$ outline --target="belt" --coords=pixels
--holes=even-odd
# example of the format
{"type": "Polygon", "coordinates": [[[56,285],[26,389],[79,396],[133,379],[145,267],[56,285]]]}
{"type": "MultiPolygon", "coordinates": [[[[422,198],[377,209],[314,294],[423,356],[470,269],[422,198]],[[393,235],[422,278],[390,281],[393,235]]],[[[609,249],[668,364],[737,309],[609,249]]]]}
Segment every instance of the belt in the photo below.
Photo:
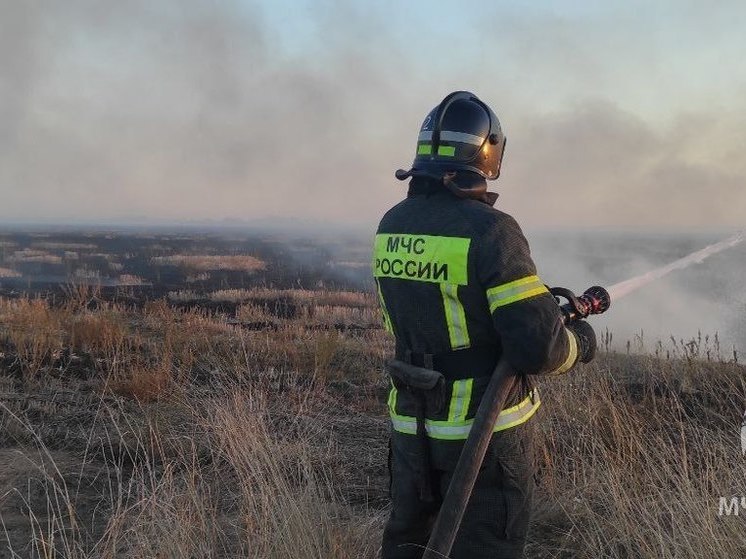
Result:
{"type": "Polygon", "coordinates": [[[441,373],[449,380],[456,380],[484,376],[490,376],[493,372],[501,355],[501,348],[498,344],[491,346],[480,346],[434,354],[413,352],[404,348],[397,348],[396,358],[407,363],[421,367],[432,369],[441,373]]]}

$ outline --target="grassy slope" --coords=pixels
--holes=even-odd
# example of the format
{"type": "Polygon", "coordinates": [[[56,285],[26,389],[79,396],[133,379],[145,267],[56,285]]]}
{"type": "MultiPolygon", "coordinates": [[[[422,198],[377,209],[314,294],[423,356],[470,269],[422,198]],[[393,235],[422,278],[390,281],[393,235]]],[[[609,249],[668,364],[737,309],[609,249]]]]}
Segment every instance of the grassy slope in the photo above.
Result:
{"type": "MultiPolygon", "coordinates": [[[[261,291],[233,294],[240,299],[235,318],[171,308],[163,302],[149,303],[141,312],[94,300],[84,291],[54,309],[44,301],[0,300],[0,529],[0,557],[150,557],[375,558],[387,504],[385,389],[380,364],[391,343],[378,327],[373,298],[358,294],[291,292],[279,295],[261,291]]],[[[719,496],[746,495],[746,463],[740,455],[738,430],[746,396],[744,366],[699,358],[708,355],[702,344],[673,348],[667,358],[603,353],[594,363],[563,378],[543,381],[538,494],[528,556],[540,558],[679,558],[740,557],[746,555],[746,517],[718,517],[719,496]]]]}

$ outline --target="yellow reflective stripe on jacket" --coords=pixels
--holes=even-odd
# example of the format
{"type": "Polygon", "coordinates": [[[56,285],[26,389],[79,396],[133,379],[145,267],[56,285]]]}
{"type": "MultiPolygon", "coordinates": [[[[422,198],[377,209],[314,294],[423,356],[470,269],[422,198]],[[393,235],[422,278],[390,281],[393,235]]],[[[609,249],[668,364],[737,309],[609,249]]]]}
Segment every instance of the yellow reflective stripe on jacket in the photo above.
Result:
{"type": "Polygon", "coordinates": [[[385,328],[387,332],[393,334],[393,326],[391,322],[390,317],[388,313],[381,289],[380,283],[376,278],[377,294],[378,292],[379,303],[385,328]]]}
{"type": "Polygon", "coordinates": [[[566,328],[565,329],[568,338],[569,348],[568,355],[564,363],[554,370],[548,373],[554,375],[563,374],[572,368],[576,362],[578,357],[578,350],[576,336],[566,328]]]}
{"type": "Polygon", "coordinates": [[[449,406],[448,421],[451,422],[465,420],[470,405],[473,382],[473,378],[456,380],[453,384],[451,400],[449,406]]]}
{"type": "Polygon", "coordinates": [[[548,290],[537,275],[532,275],[488,289],[487,296],[489,304],[490,312],[494,312],[499,307],[507,305],[525,299],[548,292],[548,290]]]}
{"type": "MultiPolygon", "coordinates": [[[[535,388],[525,399],[518,404],[502,411],[496,421],[493,432],[499,432],[523,424],[535,414],[541,404],[538,392],[535,388]]],[[[439,420],[425,419],[426,434],[431,438],[441,440],[465,440],[468,436],[474,421],[473,419],[449,420],[439,420]]],[[[397,389],[393,385],[389,396],[389,407],[393,430],[404,434],[417,435],[417,421],[415,417],[396,414],[397,389]]]]}
{"type": "Polygon", "coordinates": [[[443,284],[468,285],[468,253],[471,242],[470,238],[404,234],[376,234],[372,264],[374,278],[382,277],[443,284]]]}
{"type": "Polygon", "coordinates": [[[397,397],[398,392],[393,383],[389,392],[388,405],[390,416],[392,421],[392,425],[395,431],[407,434],[417,434],[417,423],[416,418],[413,417],[400,415],[396,413],[397,397]]]}
{"type": "Polygon", "coordinates": [[[440,284],[447,326],[451,347],[453,350],[466,348],[470,346],[470,341],[464,308],[458,296],[458,286],[453,284],[444,284],[440,284]]]}

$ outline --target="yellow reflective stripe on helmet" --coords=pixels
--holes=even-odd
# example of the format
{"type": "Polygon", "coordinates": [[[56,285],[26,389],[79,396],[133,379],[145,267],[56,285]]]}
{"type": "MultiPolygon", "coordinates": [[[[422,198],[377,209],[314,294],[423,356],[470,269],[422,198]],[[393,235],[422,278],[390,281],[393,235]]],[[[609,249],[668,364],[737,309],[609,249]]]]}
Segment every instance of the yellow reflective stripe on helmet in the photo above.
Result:
{"type": "Polygon", "coordinates": [[[504,284],[491,288],[487,290],[487,296],[491,313],[499,307],[504,306],[518,301],[549,292],[548,290],[537,275],[532,275],[504,284]]]}
{"type": "Polygon", "coordinates": [[[452,349],[461,349],[469,347],[470,343],[464,308],[458,297],[458,285],[442,283],[440,286],[442,295],[448,332],[451,346],[452,349]]]}
{"type": "MultiPolygon", "coordinates": [[[[440,130],[440,140],[450,142],[468,143],[473,145],[480,146],[485,142],[485,138],[483,137],[467,133],[454,131],[440,130]]],[[[422,131],[418,136],[418,142],[430,142],[432,139],[433,131],[422,131]]]]}
{"type": "Polygon", "coordinates": [[[471,239],[467,237],[452,237],[425,235],[393,234],[376,234],[372,261],[373,274],[375,278],[385,277],[405,280],[462,285],[468,285],[468,255],[471,239]]]}
{"type": "Polygon", "coordinates": [[[473,383],[473,378],[458,380],[453,382],[450,405],[449,406],[448,421],[451,422],[465,420],[468,412],[470,403],[473,383]]]}
{"type": "MultiPolygon", "coordinates": [[[[492,432],[499,432],[523,424],[535,414],[541,404],[538,392],[535,388],[525,399],[515,406],[503,410],[499,415],[492,432]]],[[[446,421],[425,419],[426,434],[431,438],[441,440],[465,440],[468,436],[474,421],[473,419],[454,421],[446,421]]],[[[395,414],[395,397],[393,398],[394,408],[390,406],[392,425],[395,431],[405,434],[417,434],[417,421],[414,417],[395,414]]]]}
{"type": "Polygon", "coordinates": [[[578,350],[576,336],[566,328],[565,330],[568,338],[569,348],[568,356],[562,365],[548,374],[555,375],[562,374],[571,369],[576,362],[578,357],[578,350]]]}
{"type": "Polygon", "coordinates": [[[380,309],[381,309],[384,326],[387,332],[393,334],[393,326],[391,322],[383,296],[381,289],[380,282],[376,278],[377,293],[378,293],[380,309]]]}
{"type": "MultiPolygon", "coordinates": [[[[437,155],[451,157],[455,156],[455,146],[438,146],[437,155]]],[[[419,144],[417,150],[417,155],[432,155],[432,144],[419,144]]]]}

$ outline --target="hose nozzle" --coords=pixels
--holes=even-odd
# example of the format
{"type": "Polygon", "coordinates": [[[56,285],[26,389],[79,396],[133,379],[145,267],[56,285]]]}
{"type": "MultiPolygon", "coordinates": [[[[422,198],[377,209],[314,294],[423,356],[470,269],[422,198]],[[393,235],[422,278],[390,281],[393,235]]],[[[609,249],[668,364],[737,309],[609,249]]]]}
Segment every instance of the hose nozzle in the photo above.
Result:
{"type": "Polygon", "coordinates": [[[578,299],[581,304],[584,308],[583,318],[584,318],[592,314],[600,314],[606,311],[610,307],[611,301],[610,295],[606,289],[600,286],[592,286],[585,291],[578,299]]]}
{"type": "Polygon", "coordinates": [[[569,302],[560,307],[563,313],[566,324],[575,320],[582,320],[593,314],[600,314],[606,311],[610,307],[611,301],[610,295],[606,289],[600,286],[593,286],[588,289],[580,296],[576,296],[573,292],[568,289],[560,287],[550,288],[550,291],[556,298],[563,297],[569,302]]]}

